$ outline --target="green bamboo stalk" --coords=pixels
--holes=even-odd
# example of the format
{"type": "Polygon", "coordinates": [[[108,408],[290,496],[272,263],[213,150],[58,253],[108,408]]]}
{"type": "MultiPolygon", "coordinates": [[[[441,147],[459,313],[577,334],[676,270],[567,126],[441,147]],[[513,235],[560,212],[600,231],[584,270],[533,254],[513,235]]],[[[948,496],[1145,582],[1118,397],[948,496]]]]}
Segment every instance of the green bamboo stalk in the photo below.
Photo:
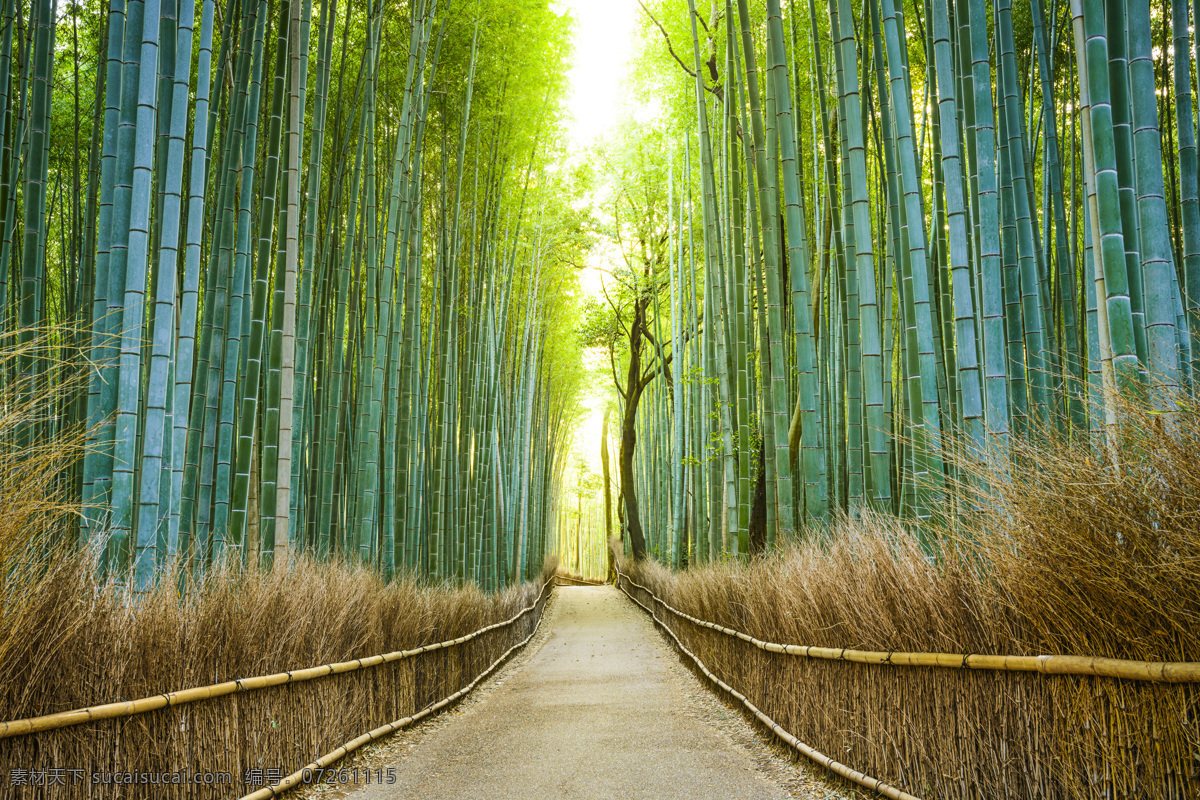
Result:
{"type": "MultiPolygon", "coordinates": [[[[93,298],[91,349],[93,355],[88,394],[88,448],[84,456],[81,531],[81,542],[98,535],[103,519],[103,507],[107,505],[111,483],[111,438],[104,435],[103,425],[111,413],[104,388],[108,382],[100,358],[107,346],[111,320],[108,315],[109,267],[111,241],[110,224],[112,212],[117,152],[117,137],[122,85],[122,58],[125,24],[125,3],[121,0],[112,0],[108,16],[108,41],[106,66],[104,126],[97,225],[97,252],[95,260],[95,290],[93,298]]],[[[11,22],[6,34],[5,50],[11,49],[11,22]]],[[[5,197],[0,197],[0,207],[6,206],[5,197]]]]}
{"type": "MultiPolygon", "coordinates": [[[[867,497],[876,509],[890,507],[892,493],[886,442],[888,424],[884,411],[882,343],[879,322],[879,295],[876,282],[874,243],[872,239],[864,139],[861,123],[861,104],[858,92],[857,60],[853,55],[852,18],[848,0],[839,0],[834,8],[831,1],[830,15],[838,17],[839,31],[846,31],[834,46],[841,48],[840,59],[844,76],[839,93],[839,101],[845,112],[842,128],[847,138],[848,163],[850,174],[849,191],[853,229],[853,246],[859,308],[861,370],[865,418],[873,493],[867,497]]],[[[828,179],[832,186],[832,175],[828,179]]]]}
{"type": "MultiPolygon", "coordinates": [[[[129,429],[127,442],[120,443],[115,422],[116,415],[121,414],[128,429],[131,405],[136,418],[137,385],[128,383],[128,370],[123,370],[126,340],[135,338],[140,331],[140,316],[125,320],[126,300],[137,300],[139,287],[136,272],[133,280],[127,280],[131,226],[135,159],[141,149],[135,135],[138,118],[140,66],[138,60],[141,55],[145,4],[135,0],[129,4],[123,53],[121,107],[117,146],[118,154],[113,198],[114,208],[110,225],[111,245],[108,297],[109,339],[104,350],[104,362],[114,367],[102,389],[103,401],[111,421],[106,421],[100,435],[102,441],[111,441],[109,535],[103,569],[117,573],[117,581],[123,580],[122,567],[129,564],[132,493],[132,459],[136,429],[129,429]]],[[[140,309],[129,308],[132,317],[140,309]]]]}
{"type": "MultiPolygon", "coordinates": [[[[775,442],[777,453],[779,439],[774,433],[773,426],[783,424],[786,440],[787,410],[792,406],[787,401],[782,359],[782,318],[779,306],[779,275],[781,254],[779,250],[776,205],[771,201],[776,174],[768,168],[768,159],[774,158],[774,150],[768,154],[767,140],[758,86],[758,70],[753,43],[748,10],[745,0],[739,0],[738,5],[743,54],[746,64],[745,82],[749,90],[751,131],[753,135],[756,183],[762,232],[766,294],[769,340],[774,348],[762,353],[769,358],[763,369],[764,382],[771,376],[771,391],[762,395],[771,396],[771,407],[764,411],[764,441],[775,442]],[[769,414],[772,427],[768,429],[766,418],[769,414]],[[780,408],[774,408],[778,402],[784,403],[780,408]]],[[[795,515],[792,500],[792,481],[790,460],[785,452],[785,459],[774,458],[774,476],[768,474],[768,481],[774,492],[774,503],[768,492],[768,504],[774,506],[777,535],[786,540],[794,536],[795,515]]],[[[777,120],[769,117],[768,122],[773,127],[777,120]]],[[[767,85],[770,89],[776,81],[772,80],[767,85]]]]}
{"type": "Polygon", "coordinates": [[[975,452],[982,455],[985,451],[982,384],[977,356],[977,332],[968,255],[968,222],[963,187],[962,162],[959,150],[957,97],[951,50],[948,0],[933,0],[931,27],[937,71],[942,163],[949,235],[949,253],[953,284],[955,340],[964,431],[975,452]]]}
{"type": "Polygon", "coordinates": [[[1163,176],[1163,159],[1152,51],[1149,0],[1134,0],[1125,8],[1128,15],[1129,72],[1132,103],[1133,142],[1136,161],[1136,180],[1141,268],[1143,278],[1147,344],[1147,368],[1150,378],[1151,400],[1157,410],[1164,412],[1177,410],[1177,393],[1181,384],[1180,353],[1176,340],[1175,289],[1176,276],[1167,214],[1166,195],[1163,176]]]}
{"type": "Polygon", "coordinates": [[[908,251],[904,260],[904,300],[907,316],[908,346],[915,349],[919,370],[910,370],[909,380],[910,412],[916,443],[923,463],[917,468],[927,472],[927,477],[918,476],[919,484],[915,511],[917,516],[927,515],[936,503],[943,484],[943,467],[940,453],[942,443],[933,336],[933,322],[927,270],[925,236],[918,168],[912,135],[911,97],[906,74],[901,65],[900,38],[896,16],[891,0],[882,0],[882,14],[889,71],[892,106],[897,128],[896,144],[907,225],[908,251]]]}
{"type": "MultiPolygon", "coordinates": [[[[23,211],[23,238],[21,254],[21,288],[19,304],[19,343],[27,347],[33,340],[42,321],[41,315],[37,312],[46,278],[46,223],[48,163],[48,146],[53,60],[52,56],[53,8],[49,0],[41,0],[32,7],[31,32],[32,46],[29,55],[29,129],[22,197],[23,211]]],[[[19,396],[26,400],[35,397],[43,381],[44,362],[35,353],[26,351],[19,359],[19,396]]],[[[27,420],[18,425],[17,437],[20,444],[28,446],[38,439],[40,432],[37,420],[27,420]]]]}
{"type": "MultiPolygon", "coordinates": [[[[1129,76],[1128,71],[1126,10],[1124,2],[1105,0],[1102,13],[1103,34],[1108,62],[1108,107],[1111,118],[1119,193],[1119,200],[1129,299],[1132,313],[1133,331],[1139,371],[1144,381],[1147,377],[1148,355],[1146,333],[1143,280],[1140,256],[1140,227],[1135,182],[1131,120],[1129,76]]],[[[1093,101],[1099,106],[1098,90],[1101,84],[1092,79],[1093,101]]],[[[1085,26],[1091,6],[1085,4],[1085,26]]],[[[1099,38],[1088,36],[1089,48],[1093,40],[1099,38]]]]}
{"type": "MultiPolygon", "coordinates": [[[[179,392],[177,381],[169,381],[170,370],[176,366],[175,305],[182,202],[185,141],[187,121],[188,77],[191,73],[192,41],[195,6],[185,2],[176,27],[170,120],[165,157],[160,163],[165,170],[156,282],[146,415],[142,434],[143,448],[137,529],[138,553],[135,569],[137,586],[142,589],[148,588],[152,579],[152,569],[166,554],[160,552],[146,553],[151,541],[157,541],[159,527],[165,522],[157,519],[160,502],[165,500],[168,509],[177,508],[178,498],[174,469],[169,470],[170,483],[164,488],[155,477],[162,471],[164,450],[171,468],[176,446],[181,452],[184,444],[173,422],[171,440],[167,440],[167,406],[170,398],[177,402],[171,413],[186,424],[187,391],[179,392]]],[[[171,556],[178,553],[177,515],[169,535],[171,556]]],[[[190,330],[182,318],[179,331],[191,334],[195,329],[195,306],[191,309],[190,330]]],[[[211,9],[207,9],[208,54],[211,50],[212,21],[211,9]]],[[[184,379],[190,384],[190,351],[184,379]]],[[[202,62],[199,75],[206,85],[205,66],[202,62]]],[[[191,286],[190,298],[195,298],[195,289],[191,286]]]]}
{"type": "MultiPolygon", "coordinates": [[[[804,199],[800,187],[799,160],[795,149],[796,127],[793,121],[779,0],[768,0],[768,26],[774,62],[772,66],[778,121],[781,131],[780,143],[791,282],[792,280],[795,354],[799,376],[805,480],[805,519],[812,521],[823,521],[828,513],[822,478],[825,470],[824,455],[818,436],[822,423],[822,412],[814,369],[815,352],[812,344],[809,279],[811,256],[805,225],[804,199]]],[[[778,377],[772,382],[777,401],[775,440],[778,460],[788,461],[787,422],[786,411],[789,406],[779,394],[787,388],[776,384],[778,377]]],[[[790,507],[790,481],[780,481],[779,490],[785,499],[780,508],[790,507]]],[[[776,375],[782,377],[782,363],[776,375]]]]}
{"type": "Polygon", "coordinates": [[[979,290],[983,333],[985,421],[992,445],[1000,449],[1001,461],[1006,456],[1010,422],[1007,360],[1005,345],[1003,284],[1000,245],[1000,215],[995,156],[996,145],[990,59],[987,42],[985,4],[980,0],[971,0],[954,8],[961,14],[959,24],[963,38],[969,38],[969,52],[962,55],[970,58],[970,103],[965,105],[967,119],[976,121],[968,136],[968,143],[974,142],[974,149],[968,147],[968,156],[972,166],[979,218],[978,235],[979,290]]]}
{"type": "Polygon", "coordinates": [[[1189,316],[1190,332],[1192,343],[1192,359],[1189,369],[1194,386],[1200,379],[1200,313],[1200,191],[1197,187],[1198,175],[1196,140],[1194,126],[1193,100],[1189,61],[1188,0],[1172,0],[1172,23],[1174,51],[1174,81],[1176,124],[1179,140],[1180,208],[1182,219],[1183,284],[1184,306],[1189,316]]]}
{"type": "Polygon", "coordinates": [[[1049,422],[1051,410],[1050,382],[1051,364],[1044,326],[1042,301],[1039,295],[1039,267],[1027,183],[1023,127],[1017,94],[1018,81],[1012,31],[1011,0],[1000,0],[996,3],[997,37],[999,44],[1000,68],[1003,72],[1004,118],[1008,134],[1007,146],[1015,209],[1021,304],[1020,318],[1024,326],[1025,357],[1030,402],[1034,416],[1042,426],[1049,422]]]}
{"type": "MultiPolygon", "coordinates": [[[[263,186],[257,219],[258,225],[256,253],[253,265],[253,291],[248,344],[239,411],[236,460],[229,528],[230,542],[243,542],[246,532],[251,465],[255,448],[267,315],[266,298],[271,262],[270,254],[276,215],[285,77],[288,54],[287,24],[288,8],[292,3],[280,3],[280,17],[276,40],[271,109],[267,141],[267,156],[262,170],[263,186]]],[[[274,515],[262,520],[264,542],[274,542],[274,515]]],[[[275,466],[263,464],[264,471],[275,466]]],[[[269,448],[275,443],[267,442],[269,448]]]]}
{"type": "Polygon", "coordinates": [[[1042,0],[1030,0],[1031,14],[1042,96],[1042,111],[1045,123],[1045,167],[1047,187],[1053,209],[1057,279],[1061,300],[1063,363],[1069,414],[1073,428],[1081,429],[1084,423],[1081,380],[1083,365],[1080,359],[1080,334],[1076,306],[1077,289],[1074,257],[1066,221],[1063,178],[1058,130],[1058,111],[1052,79],[1051,52],[1046,40],[1044,12],[1042,0]]]}
{"type": "Polygon", "coordinates": [[[1123,234],[1122,213],[1108,63],[1108,43],[1105,33],[1102,0],[1072,0],[1073,16],[1081,19],[1083,45],[1080,49],[1081,76],[1085,67],[1089,96],[1088,117],[1091,133],[1085,132],[1085,144],[1093,159],[1097,216],[1093,237],[1098,238],[1106,295],[1105,299],[1108,336],[1115,378],[1121,388],[1127,388],[1135,381],[1139,368],[1129,273],[1126,268],[1126,247],[1123,234]]]}

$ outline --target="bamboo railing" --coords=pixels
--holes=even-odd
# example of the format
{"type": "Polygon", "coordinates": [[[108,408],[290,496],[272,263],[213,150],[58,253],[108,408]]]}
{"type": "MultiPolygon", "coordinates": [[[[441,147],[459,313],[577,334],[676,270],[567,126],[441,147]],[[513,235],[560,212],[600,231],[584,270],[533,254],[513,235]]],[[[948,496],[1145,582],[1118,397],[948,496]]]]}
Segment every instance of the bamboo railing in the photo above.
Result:
{"type": "MultiPolygon", "coordinates": [[[[634,597],[628,590],[621,586],[622,591],[636,604],[648,613],[651,617],[672,639],[680,650],[692,660],[703,674],[723,690],[735,698],[776,735],[802,754],[828,769],[877,794],[896,800],[922,800],[917,796],[910,794],[839,762],[801,741],[765,714],[744,695],[712,673],[682,642],[670,627],[661,621],[653,610],[634,597]]],[[[658,603],[665,606],[649,589],[634,582],[626,575],[618,570],[618,587],[621,579],[645,592],[658,603]]]]}
{"type": "MultiPolygon", "coordinates": [[[[1123,696],[1122,686],[1137,686],[1138,684],[1123,684],[1122,681],[1140,682],[1147,691],[1160,692],[1173,685],[1190,692],[1189,684],[1200,683],[1200,664],[1189,662],[1147,662],[1080,656],[1045,655],[1041,656],[1006,656],[940,653],[919,653],[870,651],[776,643],[764,641],[740,631],[697,618],[670,605],[648,587],[634,581],[628,574],[618,569],[618,584],[630,599],[650,614],[655,623],[667,633],[684,655],[688,656],[702,673],[738,701],[775,734],[789,745],[831,772],[836,773],[878,794],[899,800],[912,800],[915,796],[838,762],[800,740],[758,707],[766,700],[765,707],[777,706],[776,710],[787,709],[793,700],[794,690],[790,696],[787,681],[797,678],[783,678],[784,672],[775,672],[785,662],[777,662],[775,667],[751,666],[748,679],[757,694],[754,701],[722,679],[696,656],[684,641],[692,645],[693,638],[681,632],[677,634],[668,623],[669,617],[660,617],[656,607],[661,607],[677,618],[701,629],[706,629],[739,642],[745,642],[764,652],[804,660],[812,659],[845,664],[844,669],[852,672],[843,673],[847,678],[854,670],[849,664],[858,664],[882,666],[947,668],[961,672],[1026,673],[1037,673],[1050,676],[1078,676],[1081,680],[1117,678],[1109,683],[1109,688],[1101,689],[1099,684],[1089,691],[1105,698],[1123,696]],[[775,702],[770,686],[783,691],[786,697],[775,702]],[[634,589],[645,594],[650,604],[644,603],[635,596],[634,589]],[[765,668],[773,672],[775,684],[761,671],[765,668]]],[[[1141,776],[1148,785],[1154,785],[1166,790],[1164,796],[1182,796],[1188,793],[1182,788],[1189,783],[1185,775],[1165,777],[1157,773],[1153,776],[1141,776]]],[[[848,711],[862,724],[865,720],[868,728],[860,731],[860,738],[869,734],[869,730],[880,724],[887,728],[886,713],[881,718],[868,712],[864,718],[852,701],[848,711]]],[[[1049,773],[1039,774],[1033,778],[1040,788],[1036,791],[1030,789],[1030,796],[1059,796],[1051,785],[1054,781],[1049,773]]],[[[712,651],[713,655],[726,664],[724,669],[716,668],[732,681],[732,675],[741,675],[742,665],[750,662],[729,662],[728,655],[722,656],[719,648],[712,651]]],[[[912,762],[905,757],[897,767],[904,783],[911,785],[919,772],[911,774],[912,762]]],[[[966,685],[955,680],[949,688],[949,702],[969,701],[969,695],[961,693],[966,685]]],[[[1093,765],[1084,780],[1092,784],[1092,789],[1100,788],[1097,780],[1103,782],[1104,768],[1093,765]]],[[[872,772],[882,767],[881,760],[875,751],[868,749],[863,755],[870,755],[872,772]]],[[[913,672],[912,679],[928,687],[933,674],[913,672]]],[[[934,734],[927,744],[936,749],[941,745],[952,744],[934,734]]],[[[784,717],[796,722],[796,714],[812,713],[811,707],[807,712],[793,710],[784,712],[784,717]]],[[[928,769],[954,769],[946,764],[922,763],[928,769]]],[[[1051,724],[1045,734],[1061,737],[1064,733],[1051,724]]],[[[1034,745],[1034,751],[1040,755],[1056,752],[1054,745],[1043,754],[1043,745],[1034,745]]],[[[916,786],[925,785],[941,797],[947,787],[934,787],[918,782],[916,786]]],[[[859,682],[855,686],[874,686],[879,682],[865,675],[866,685],[859,682]]],[[[1117,782],[1118,791],[1131,788],[1134,784],[1117,782]]],[[[1062,764],[1059,769],[1080,769],[1073,760],[1070,765],[1062,764]]],[[[1056,694],[1051,686],[1051,696],[1058,696],[1061,703],[1064,683],[1056,694]]],[[[816,676],[809,674],[804,680],[817,679],[821,686],[830,689],[816,676]]],[[[1071,728],[1077,722],[1064,722],[1057,727],[1071,728]]],[[[921,737],[916,724],[908,733],[921,737]]],[[[1016,694],[1023,698],[1022,688],[1016,687],[1016,694]]],[[[889,692],[901,692],[900,686],[896,685],[889,692]]],[[[898,677],[907,671],[889,673],[898,677]]],[[[970,796],[970,792],[963,788],[964,796],[970,796]]],[[[841,729],[842,725],[835,723],[832,727],[841,729]]],[[[1155,742],[1156,751],[1163,743],[1155,742]]],[[[920,719],[924,711],[917,711],[917,715],[920,719]]],[[[914,743],[919,750],[925,747],[914,743]]],[[[1187,761],[1187,750],[1182,757],[1187,761]]],[[[838,684],[841,691],[846,685],[838,684]]],[[[1153,736],[1162,735],[1161,730],[1153,736]]],[[[894,740],[890,746],[895,749],[894,740]]]]}
{"type": "MultiPolygon", "coordinates": [[[[280,782],[243,796],[239,800],[266,800],[292,788],[305,784],[314,771],[328,767],[364,745],[409,726],[453,703],[470,692],[514,652],[527,644],[536,635],[542,620],[540,616],[532,632],[523,640],[513,645],[463,688],[417,713],[378,727],[344,744],[284,778],[280,782]]],[[[552,577],[547,579],[537,597],[531,605],[505,624],[509,624],[541,602],[542,596],[550,585],[558,585],[552,577]]]]}
{"type": "Polygon", "coordinates": [[[1049,675],[1074,675],[1175,683],[1200,683],[1200,662],[1148,662],[1089,656],[1048,655],[1030,656],[1016,656],[886,651],[872,651],[767,642],[737,630],[696,618],[669,605],[646,587],[633,581],[625,573],[617,573],[630,584],[650,595],[658,604],[673,614],[692,623],[745,641],[764,651],[802,657],[882,665],[932,667],[1021,672],[1036,672],[1049,675]]]}
{"type": "Polygon", "coordinates": [[[110,703],[30,718],[0,723],[0,740],[109,719],[132,716],[168,707],[173,707],[233,694],[250,692],[280,685],[297,683],[331,675],[347,673],[402,660],[433,651],[459,646],[490,631],[511,625],[536,608],[547,588],[554,582],[552,576],[546,580],[532,603],[508,619],[482,628],[460,637],[411,649],[312,667],[179,690],[130,701],[110,703]]]}

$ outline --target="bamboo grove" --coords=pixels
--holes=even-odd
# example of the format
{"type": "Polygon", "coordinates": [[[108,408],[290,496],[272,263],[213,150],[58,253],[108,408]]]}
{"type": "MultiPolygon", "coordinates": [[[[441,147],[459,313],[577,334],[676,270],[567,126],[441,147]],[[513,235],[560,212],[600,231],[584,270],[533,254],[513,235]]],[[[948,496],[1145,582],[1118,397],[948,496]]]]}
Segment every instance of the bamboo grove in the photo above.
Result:
{"type": "Polygon", "coordinates": [[[963,489],[984,474],[1018,480],[1020,466],[1008,458],[1011,437],[1090,439],[1101,464],[1115,456],[1121,397],[1141,396],[1169,427],[1172,411],[1200,374],[1200,224],[1192,63],[1200,56],[1189,2],[996,0],[791,0],[715,0],[707,9],[690,0],[643,3],[642,96],[667,98],[653,133],[662,146],[632,157],[660,190],[611,201],[628,267],[617,280],[623,301],[609,298],[620,324],[592,341],[609,346],[622,411],[633,484],[621,475],[626,546],[676,565],[747,554],[867,509],[917,520],[952,520],[980,495],[963,489]]]}
{"type": "Polygon", "coordinates": [[[103,573],[143,589],[180,563],[194,576],[221,560],[271,562],[287,551],[366,562],[383,570],[503,586],[541,570],[578,381],[573,338],[556,335],[573,315],[574,276],[567,267],[581,246],[556,159],[569,24],[542,3],[350,2],[299,0],[109,0],[105,3],[3,0],[0,62],[0,329],[15,342],[40,342],[3,381],[24,396],[53,398],[19,429],[27,444],[84,434],[86,454],[62,476],[62,491],[79,500],[84,513],[71,537],[100,548],[103,573]]]}

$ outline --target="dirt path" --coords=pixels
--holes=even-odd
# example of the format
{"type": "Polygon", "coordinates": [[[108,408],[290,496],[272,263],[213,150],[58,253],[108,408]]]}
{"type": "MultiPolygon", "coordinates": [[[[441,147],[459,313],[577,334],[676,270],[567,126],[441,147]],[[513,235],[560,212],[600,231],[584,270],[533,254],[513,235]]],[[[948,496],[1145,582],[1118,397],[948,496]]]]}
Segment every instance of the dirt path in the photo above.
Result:
{"type": "Polygon", "coordinates": [[[522,659],[480,690],[479,696],[428,725],[343,765],[348,769],[395,769],[395,784],[362,786],[348,797],[358,800],[385,800],[437,798],[504,800],[511,798],[681,798],[701,800],[845,797],[844,791],[785,758],[735,712],[722,704],[684,667],[646,616],[613,587],[559,587],[538,637],[522,659]]]}

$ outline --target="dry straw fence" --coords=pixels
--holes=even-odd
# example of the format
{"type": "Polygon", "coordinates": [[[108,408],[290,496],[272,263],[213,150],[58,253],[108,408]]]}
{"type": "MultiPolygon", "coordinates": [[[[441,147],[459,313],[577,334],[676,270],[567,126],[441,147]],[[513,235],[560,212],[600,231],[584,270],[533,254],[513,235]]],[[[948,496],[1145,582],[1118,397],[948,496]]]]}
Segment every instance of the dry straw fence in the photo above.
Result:
{"type": "MultiPolygon", "coordinates": [[[[281,651],[337,652],[348,638],[361,653],[365,640],[407,641],[407,648],[299,669],[219,681],[202,686],[23,719],[0,723],[0,798],[86,798],[110,796],[170,798],[271,797],[311,777],[355,749],[457,701],[535,633],[554,582],[551,563],[538,584],[517,587],[493,598],[472,589],[419,589],[412,585],[381,587],[363,571],[331,576],[329,567],[302,566],[295,577],[308,583],[317,608],[342,591],[352,595],[331,600],[339,615],[303,629],[280,620],[272,632],[285,640],[281,651]],[[105,782],[125,773],[184,776],[181,783],[120,786],[105,782]],[[210,776],[228,773],[228,782],[210,776]]],[[[181,619],[161,619],[168,605],[151,606],[142,610],[142,621],[124,619],[126,660],[94,665],[93,678],[111,683],[115,673],[198,674],[185,664],[164,670],[152,653],[136,652],[155,636],[146,626],[166,630],[181,619]]],[[[47,670],[35,650],[15,654],[27,666],[31,684],[0,683],[0,710],[29,707],[47,670]]],[[[64,682],[85,677],[87,670],[71,663],[35,707],[61,707],[68,692],[88,696],[94,687],[64,682]]],[[[297,599],[305,589],[289,590],[277,579],[265,588],[244,586],[242,612],[258,603],[297,599]]],[[[182,612],[186,622],[175,638],[190,641],[219,614],[206,607],[182,612]]],[[[75,625],[47,652],[69,657],[72,647],[86,646],[91,634],[75,625]]],[[[207,637],[207,648],[238,650],[248,644],[231,628],[227,641],[207,637]]],[[[100,628],[122,613],[109,607],[109,613],[87,615],[100,628]]],[[[243,625],[267,633],[261,619],[242,619],[243,625]]],[[[121,681],[129,687],[145,683],[128,674],[121,681]]],[[[183,655],[178,651],[158,654],[164,662],[183,655]]]]}
{"type": "MultiPolygon", "coordinates": [[[[787,574],[787,560],[759,567],[755,577],[728,566],[707,574],[674,576],[655,566],[622,562],[620,556],[619,586],[659,624],[702,673],[732,695],[784,741],[820,765],[867,788],[872,794],[904,800],[943,798],[1199,798],[1200,789],[1200,663],[1152,663],[1108,658],[873,651],[766,641],[730,626],[771,627],[770,617],[798,618],[807,610],[820,612],[821,598],[810,595],[800,602],[765,599],[764,573],[787,574]]],[[[864,603],[874,600],[865,579],[864,603]]]]}

